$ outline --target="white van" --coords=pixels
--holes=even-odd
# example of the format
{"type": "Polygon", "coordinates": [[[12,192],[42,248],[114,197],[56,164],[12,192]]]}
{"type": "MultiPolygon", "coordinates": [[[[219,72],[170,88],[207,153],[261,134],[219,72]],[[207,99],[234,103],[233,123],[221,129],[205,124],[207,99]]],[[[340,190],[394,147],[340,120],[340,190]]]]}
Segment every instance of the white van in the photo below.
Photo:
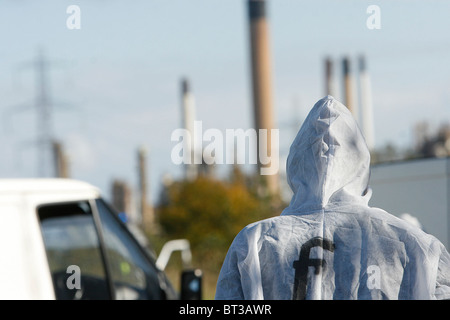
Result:
{"type": "Polygon", "coordinates": [[[99,189],[87,183],[68,179],[0,179],[0,299],[174,299],[178,297],[163,271],[157,267],[155,259],[142,247],[116,213],[102,198],[99,189]]]}

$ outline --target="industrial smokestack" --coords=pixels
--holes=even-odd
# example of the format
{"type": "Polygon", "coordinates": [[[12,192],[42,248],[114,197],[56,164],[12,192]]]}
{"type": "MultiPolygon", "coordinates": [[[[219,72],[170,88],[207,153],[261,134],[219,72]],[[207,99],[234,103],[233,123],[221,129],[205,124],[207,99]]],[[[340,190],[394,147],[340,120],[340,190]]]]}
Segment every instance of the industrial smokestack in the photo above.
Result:
{"type": "Polygon", "coordinates": [[[69,178],[69,174],[68,161],[66,153],[64,151],[61,143],[57,141],[53,141],[52,146],[54,162],[54,165],[55,177],[62,178],[69,178]]]}
{"type": "Polygon", "coordinates": [[[325,95],[328,95],[335,96],[335,88],[333,80],[334,77],[333,72],[333,63],[331,59],[332,58],[327,57],[325,60],[325,95]]]}
{"type": "Polygon", "coordinates": [[[373,117],[372,98],[371,89],[370,78],[367,71],[365,58],[362,54],[359,58],[359,69],[360,91],[361,106],[362,118],[362,130],[366,140],[369,150],[373,150],[374,146],[374,138],[373,117]]]}
{"type": "Polygon", "coordinates": [[[189,131],[190,135],[191,141],[187,141],[187,148],[191,158],[190,164],[185,164],[185,179],[192,180],[196,178],[198,174],[198,169],[194,162],[194,158],[195,152],[199,152],[193,148],[194,134],[195,108],[195,102],[194,97],[190,90],[190,85],[187,79],[182,79],[181,83],[181,87],[182,95],[181,93],[182,111],[183,118],[182,123],[182,127],[189,131]]]}
{"type": "Polygon", "coordinates": [[[130,214],[131,210],[130,211],[131,197],[131,191],[129,185],[124,181],[115,179],[112,184],[111,192],[112,194],[112,204],[119,213],[123,213],[130,214]]]}
{"type": "Polygon", "coordinates": [[[147,152],[145,148],[141,147],[138,151],[138,167],[139,185],[140,201],[141,219],[144,230],[150,232],[154,230],[154,216],[153,207],[151,203],[147,198],[148,189],[147,184],[147,152]]]}
{"type": "Polygon", "coordinates": [[[343,72],[344,88],[344,105],[346,105],[348,109],[352,112],[353,116],[358,120],[358,114],[355,102],[354,101],[354,81],[352,75],[350,61],[348,57],[344,57],[342,61],[343,72]]]}
{"type": "MultiPolygon", "coordinates": [[[[259,129],[267,129],[267,145],[259,146],[259,136],[257,141],[258,163],[258,173],[260,168],[265,166],[260,161],[260,154],[271,154],[272,150],[271,139],[271,131],[274,127],[274,115],[272,101],[271,64],[269,45],[268,25],[266,19],[266,2],[263,0],[248,0],[248,7],[250,26],[251,58],[253,92],[254,120],[255,129],[259,131],[259,129]],[[260,151],[261,147],[265,149],[260,151]]],[[[263,176],[269,192],[275,194],[279,191],[278,174],[263,176]]]]}

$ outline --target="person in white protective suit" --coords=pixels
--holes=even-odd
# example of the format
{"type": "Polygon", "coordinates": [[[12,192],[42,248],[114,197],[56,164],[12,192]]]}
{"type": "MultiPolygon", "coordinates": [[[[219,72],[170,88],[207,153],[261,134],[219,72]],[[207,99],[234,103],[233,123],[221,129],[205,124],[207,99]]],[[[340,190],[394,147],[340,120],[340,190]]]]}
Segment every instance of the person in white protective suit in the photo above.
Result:
{"type": "Polygon", "coordinates": [[[369,187],[370,165],[370,155],[363,136],[349,110],[330,95],[316,102],[291,146],[287,162],[287,180],[294,193],[290,204],[279,216],[256,222],[245,227],[236,237],[230,247],[224,262],[218,279],[215,298],[224,300],[235,299],[408,299],[450,299],[450,255],[440,241],[409,223],[381,209],[368,207],[371,192],[369,187]]]}

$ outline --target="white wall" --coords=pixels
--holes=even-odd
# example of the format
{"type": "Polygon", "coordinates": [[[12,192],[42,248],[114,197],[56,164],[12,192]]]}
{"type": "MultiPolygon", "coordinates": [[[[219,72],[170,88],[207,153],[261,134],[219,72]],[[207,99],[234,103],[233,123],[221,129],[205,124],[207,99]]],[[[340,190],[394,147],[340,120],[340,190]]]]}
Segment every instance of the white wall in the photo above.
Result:
{"type": "Polygon", "coordinates": [[[425,231],[437,237],[448,249],[450,246],[450,158],[435,158],[431,159],[425,159],[383,164],[372,166],[371,175],[371,186],[373,190],[372,198],[368,205],[381,208],[397,216],[403,213],[408,213],[416,217],[422,225],[425,231]]]}

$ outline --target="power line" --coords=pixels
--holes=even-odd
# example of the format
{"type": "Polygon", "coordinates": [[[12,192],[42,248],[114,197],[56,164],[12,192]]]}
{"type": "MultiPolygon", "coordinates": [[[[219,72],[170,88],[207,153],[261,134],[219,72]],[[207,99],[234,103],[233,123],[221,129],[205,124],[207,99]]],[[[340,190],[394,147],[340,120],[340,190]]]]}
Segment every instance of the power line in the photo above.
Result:
{"type": "Polygon", "coordinates": [[[35,59],[25,65],[34,69],[35,73],[35,95],[34,104],[27,104],[11,107],[8,111],[6,115],[11,115],[16,112],[34,108],[36,112],[36,139],[28,143],[37,147],[37,168],[38,176],[43,177],[58,176],[58,163],[55,162],[54,153],[54,148],[55,138],[53,130],[52,112],[54,104],[52,102],[49,85],[49,69],[52,63],[45,56],[42,48],[39,48],[38,53],[35,59]]]}

